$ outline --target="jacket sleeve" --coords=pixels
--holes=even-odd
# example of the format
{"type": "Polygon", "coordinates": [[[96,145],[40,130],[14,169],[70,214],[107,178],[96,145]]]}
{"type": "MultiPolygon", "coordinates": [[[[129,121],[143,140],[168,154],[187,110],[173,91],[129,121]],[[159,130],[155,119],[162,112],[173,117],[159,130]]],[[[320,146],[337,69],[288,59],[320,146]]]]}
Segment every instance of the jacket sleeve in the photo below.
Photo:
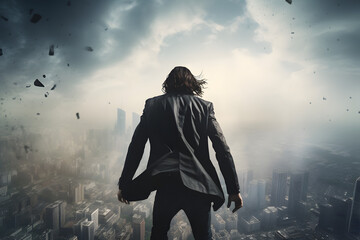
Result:
{"type": "Polygon", "coordinates": [[[118,181],[119,189],[123,189],[131,182],[134,175],[138,167],[141,160],[148,137],[147,129],[146,124],[146,116],[147,100],[141,118],[140,116],[140,121],[133,134],[132,139],[129,145],[123,169],[121,176],[118,181]]]}
{"type": "Polygon", "coordinates": [[[228,194],[236,194],[240,192],[239,184],[233,159],[226,141],[219,124],[216,119],[215,116],[213,105],[214,104],[210,103],[209,111],[208,126],[208,135],[211,141],[216,154],[216,158],[218,162],[220,169],[225,181],[227,189],[228,194]]]}

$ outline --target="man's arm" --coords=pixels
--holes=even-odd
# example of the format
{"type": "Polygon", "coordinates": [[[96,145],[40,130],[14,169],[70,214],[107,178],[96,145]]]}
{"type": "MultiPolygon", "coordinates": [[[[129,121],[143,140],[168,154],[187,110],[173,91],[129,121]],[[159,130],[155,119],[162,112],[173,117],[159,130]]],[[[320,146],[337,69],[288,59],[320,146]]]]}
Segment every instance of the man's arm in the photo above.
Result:
{"type": "Polygon", "coordinates": [[[225,180],[226,185],[228,194],[229,194],[227,208],[229,208],[232,201],[235,203],[234,209],[231,211],[234,213],[243,206],[243,201],[242,197],[240,193],[240,189],[233,159],[226,141],[219,124],[216,120],[212,102],[209,109],[208,130],[208,135],[212,142],[212,144],[216,154],[216,158],[219,163],[220,169],[225,180]]]}
{"type": "Polygon", "coordinates": [[[142,157],[144,150],[144,148],[148,138],[145,115],[146,109],[146,103],[139,123],[135,130],[131,141],[129,146],[122,173],[118,183],[120,189],[124,189],[129,182],[131,182],[134,175],[138,167],[142,157]]]}
{"type": "Polygon", "coordinates": [[[240,190],[238,179],[233,159],[226,141],[219,124],[216,120],[213,105],[211,102],[209,109],[208,130],[208,135],[212,142],[212,145],[214,149],[216,154],[216,158],[218,162],[220,169],[225,180],[226,185],[228,194],[239,194],[240,190]]]}

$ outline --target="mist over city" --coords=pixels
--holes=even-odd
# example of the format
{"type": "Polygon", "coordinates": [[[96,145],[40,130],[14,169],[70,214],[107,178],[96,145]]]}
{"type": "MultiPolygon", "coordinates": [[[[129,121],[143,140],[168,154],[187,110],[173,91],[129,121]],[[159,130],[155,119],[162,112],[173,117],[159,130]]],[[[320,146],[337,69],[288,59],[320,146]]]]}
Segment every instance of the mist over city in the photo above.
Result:
{"type": "MultiPolygon", "coordinates": [[[[360,239],[360,71],[359,67],[360,57],[359,1],[321,0],[214,0],[186,1],[146,0],[97,1],[93,0],[29,1],[12,0],[0,2],[0,239],[149,239],[152,225],[152,210],[155,192],[146,200],[125,204],[117,201],[118,182],[133,133],[139,122],[147,99],[162,94],[162,84],[174,66],[186,66],[196,76],[207,81],[202,98],[213,103],[215,113],[233,157],[245,206],[234,214],[225,204],[211,217],[213,239],[360,239]]],[[[168,239],[194,239],[191,227],[184,212],[180,211],[172,221],[168,239]]],[[[226,194],[225,183],[209,139],[210,157],[226,194]]],[[[146,168],[150,147],[148,142],[135,177],[146,168]]]]}

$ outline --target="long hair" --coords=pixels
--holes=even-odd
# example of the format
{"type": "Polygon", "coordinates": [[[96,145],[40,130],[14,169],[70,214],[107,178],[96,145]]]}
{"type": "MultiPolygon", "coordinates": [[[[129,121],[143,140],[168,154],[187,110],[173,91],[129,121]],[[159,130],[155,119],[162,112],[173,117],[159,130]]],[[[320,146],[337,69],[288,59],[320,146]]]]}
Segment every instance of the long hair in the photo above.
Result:
{"type": "Polygon", "coordinates": [[[176,93],[189,94],[193,94],[197,95],[201,97],[203,93],[204,85],[207,83],[205,79],[198,79],[192,74],[188,68],[181,66],[177,66],[171,71],[165,81],[163,82],[162,87],[162,91],[165,93],[176,93]]]}

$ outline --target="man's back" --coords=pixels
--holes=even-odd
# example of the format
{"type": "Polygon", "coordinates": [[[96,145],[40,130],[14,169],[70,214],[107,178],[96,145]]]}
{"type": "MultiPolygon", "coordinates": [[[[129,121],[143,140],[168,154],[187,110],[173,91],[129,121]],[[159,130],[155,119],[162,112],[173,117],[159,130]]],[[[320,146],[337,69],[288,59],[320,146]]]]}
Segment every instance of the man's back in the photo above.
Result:
{"type": "Polygon", "coordinates": [[[211,217],[210,210],[212,201],[214,212],[225,202],[223,191],[215,169],[209,157],[208,146],[208,137],[211,139],[222,174],[225,180],[228,194],[228,209],[231,202],[235,202],[234,212],[242,206],[242,202],[234,162],[219,125],[216,120],[212,103],[197,97],[202,95],[205,79],[196,79],[189,69],[180,66],[174,68],[163,83],[163,90],[166,94],[148,99],[139,123],[135,131],[128,149],[122,174],[119,180],[118,200],[125,203],[146,199],[152,190],[156,190],[153,212],[153,224],[151,234],[151,240],[167,239],[167,233],[170,228],[171,220],[179,210],[183,209],[187,216],[191,225],[195,239],[212,239],[212,233],[210,227],[211,217]],[[150,144],[150,155],[146,170],[133,180],[134,175],[142,157],[145,145],[149,138],[150,144]]]}
{"type": "Polygon", "coordinates": [[[157,189],[156,183],[148,180],[160,173],[178,171],[185,186],[198,192],[207,194],[214,203],[213,209],[216,210],[225,202],[224,196],[218,176],[214,167],[209,157],[208,142],[208,136],[212,141],[218,162],[226,183],[227,189],[229,194],[234,194],[239,193],[239,186],[234,164],[231,154],[221,130],[215,118],[212,103],[204,100],[192,94],[165,94],[163,95],[154,97],[147,100],[145,106],[140,122],[135,131],[133,139],[130,145],[122,177],[120,178],[119,185],[124,183],[130,181],[135,172],[142,155],[145,144],[148,138],[150,142],[150,154],[146,171],[138,178],[144,183],[146,178],[148,191],[157,189]]]}

